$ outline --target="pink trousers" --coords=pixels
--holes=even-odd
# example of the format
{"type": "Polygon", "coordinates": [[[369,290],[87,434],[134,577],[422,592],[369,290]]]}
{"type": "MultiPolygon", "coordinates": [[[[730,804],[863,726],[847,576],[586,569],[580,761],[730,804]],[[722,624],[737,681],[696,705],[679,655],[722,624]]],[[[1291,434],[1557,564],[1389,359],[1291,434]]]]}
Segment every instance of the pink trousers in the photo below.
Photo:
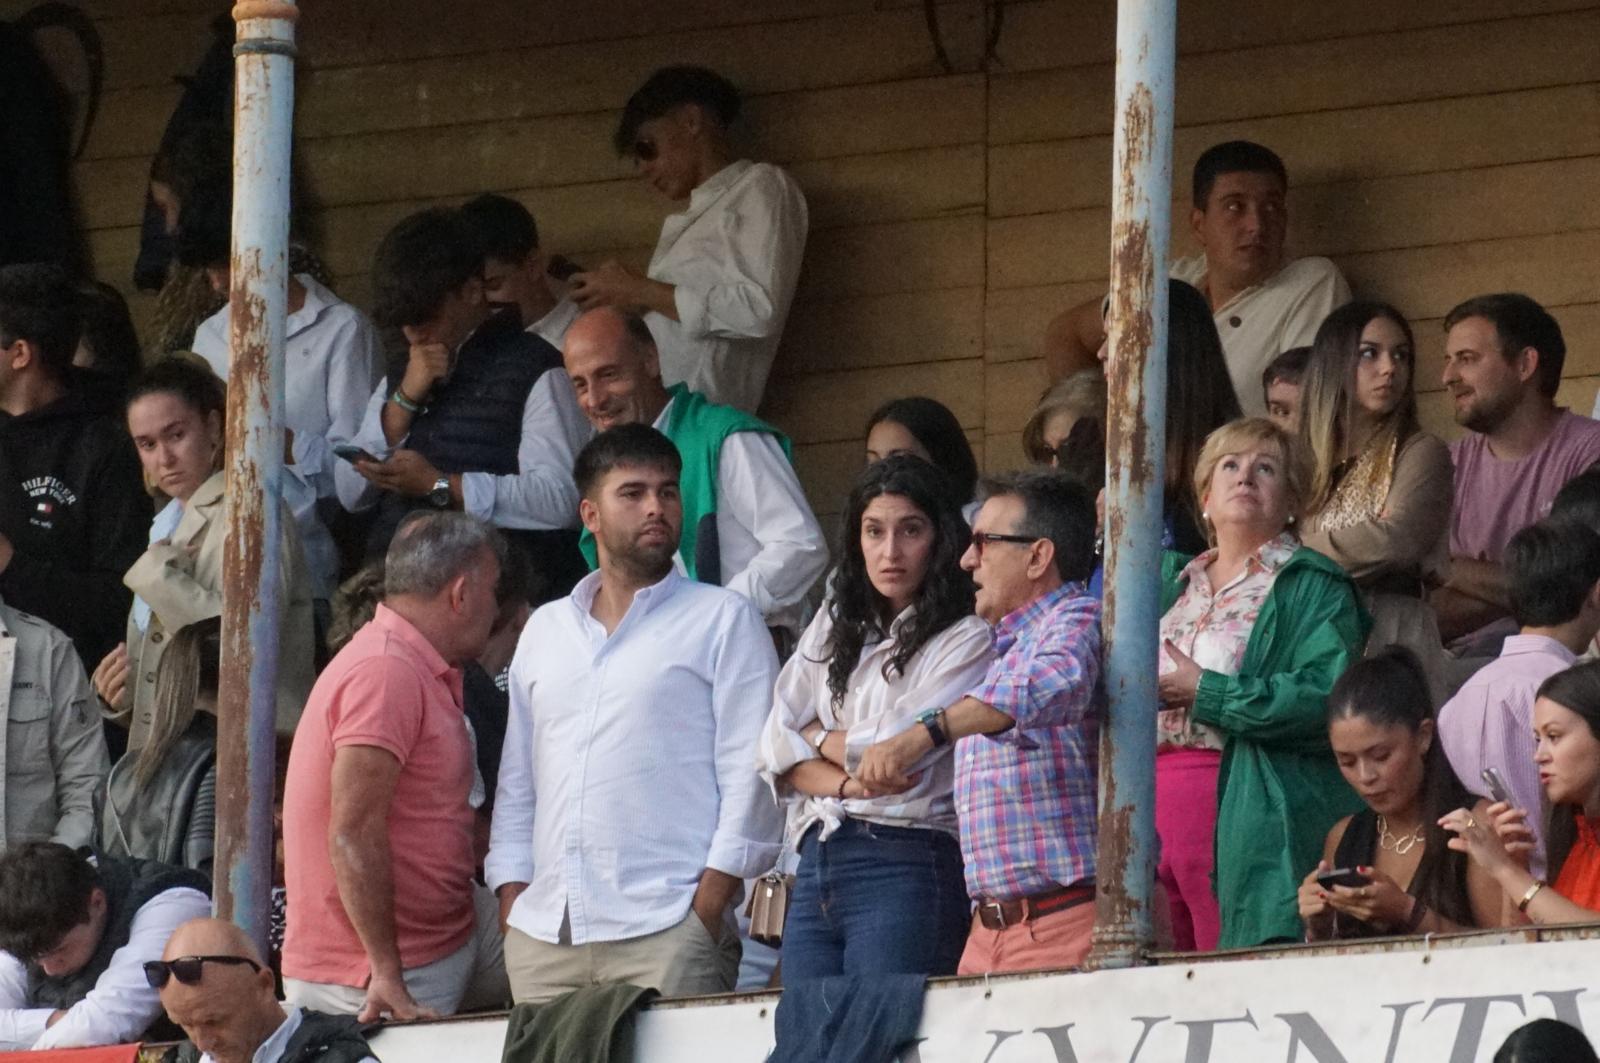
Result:
{"type": "Polygon", "coordinates": [[[1156,826],[1162,848],[1157,876],[1167,892],[1175,947],[1181,951],[1210,951],[1217,947],[1220,931],[1220,913],[1211,882],[1217,809],[1217,783],[1222,753],[1208,750],[1178,749],[1159,752],[1156,761],[1156,826]]]}

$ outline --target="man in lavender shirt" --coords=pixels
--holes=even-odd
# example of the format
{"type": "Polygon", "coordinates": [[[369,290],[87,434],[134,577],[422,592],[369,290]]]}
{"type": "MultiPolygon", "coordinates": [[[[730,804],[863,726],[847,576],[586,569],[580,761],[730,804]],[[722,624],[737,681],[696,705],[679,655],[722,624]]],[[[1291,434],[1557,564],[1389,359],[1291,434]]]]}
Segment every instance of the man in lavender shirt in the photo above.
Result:
{"type": "Polygon", "coordinates": [[[1513,632],[1501,555],[1512,534],[1544,517],[1560,487],[1600,458],[1600,423],[1555,405],[1566,349],[1559,325],[1541,305],[1523,294],[1502,293],[1477,297],[1457,306],[1444,318],[1447,335],[1443,383],[1453,396],[1455,420],[1470,431],[1453,445],[1455,501],[1450,537],[1451,575],[1431,598],[1445,640],[1458,640],[1457,654],[1464,657],[1498,653],[1498,640],[1513,632]]]}
{"type": "Polygon", "coordinates": [[[1455,773],[1470,791],[1489,797],[1489,789],[1480,776],[1485,768],[1495,768],[1506,782],[1513,805],[1527,810],[1537,845],[1529,869],[1538,878],[1545,874],[1542,789],[1534,757],[1532,708],[1538,688],[1550,676],[1571,667],[1600,629],[1600,531],[1576,522],[1554,519],[1525,528],[1513,537],[1504,554],[1512,607],[1521,632],[1505,639],[1500,656],[1475,674],[1439,712],[1438,735],[1455,773]]]}

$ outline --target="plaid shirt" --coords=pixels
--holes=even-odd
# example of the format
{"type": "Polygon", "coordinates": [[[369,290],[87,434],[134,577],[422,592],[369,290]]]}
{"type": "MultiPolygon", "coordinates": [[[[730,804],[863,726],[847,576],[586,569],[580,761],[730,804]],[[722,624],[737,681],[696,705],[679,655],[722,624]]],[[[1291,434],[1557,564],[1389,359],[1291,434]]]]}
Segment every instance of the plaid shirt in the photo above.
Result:
{"type": "Polygon", "coordinates": [[[1001,733],[961,738],[956,749],[956,799],[968,890],[974,899],[1014,900],[1065,885],[1091,881],[1095,875],[1098,732],[1104,697],[1100,688],[1100,604],[1079,584],[1068,584],[1007,615],[995,629],[997,658],[970,696],[1014,718],[1016,726],[1001,733]]]}

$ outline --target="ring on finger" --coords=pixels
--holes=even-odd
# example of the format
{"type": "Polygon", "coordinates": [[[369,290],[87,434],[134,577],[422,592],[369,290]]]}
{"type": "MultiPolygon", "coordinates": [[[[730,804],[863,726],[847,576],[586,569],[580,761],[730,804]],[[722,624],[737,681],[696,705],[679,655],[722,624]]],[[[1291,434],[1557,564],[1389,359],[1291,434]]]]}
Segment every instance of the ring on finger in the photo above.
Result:
{"type": "Polygon", "coordinates": [[[1475,817],[1469,814],[1466,819],[1465,826],[1468,828],[1472,828],[1477,826],[1475,819],[1475,817]]]}

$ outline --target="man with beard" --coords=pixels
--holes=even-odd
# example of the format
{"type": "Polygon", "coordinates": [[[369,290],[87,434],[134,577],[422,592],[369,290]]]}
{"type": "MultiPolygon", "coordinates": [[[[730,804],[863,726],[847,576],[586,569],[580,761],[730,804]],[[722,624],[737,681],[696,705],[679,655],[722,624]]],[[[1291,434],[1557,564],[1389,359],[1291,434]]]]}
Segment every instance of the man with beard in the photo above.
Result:
{"type": "Polygon", "coordinates": [[[1600,458],[1600,423],[1555,405],[1565,357],[1564,339],[1557,321],[1532,298],[1515,292],[1478,296],[1455,307],[1445,318],[1446,354],[1443,382],[1453,396],[1455,421],[1470,431],[1451,446],[1455,470],[1450,548],[1451,578],[1431,596],[1446,640],[1472,635],[1456,647],[1462,656],[1495,655],[1504,636],[1515,632],[1501,557],[1510,537],[1547,514],[1560,488],[1600,458]]]}
{"type": "MultiPolygon", "coordinates": [[[[606,308],[585,312],[567,332],[563,358],[581,410],[598,432],[623,424],[651,425],[665,435],[683,460],[678,486],[683,518],[677,553],[678,568],[689,578],[726,587],[748,598],[786,642],[800,631],[802,600],[827,565],[827,545],[790,461],[788,441],[776,428],[741,410],[715,403],[683,384],[664,386],[656,344],[643,318],[625,311],[606,308]]],[[[590,534],[585,533],[580,544],[591,565],[597,563],[590,534]]]]}
{"type": "Polygon", "coordinates": [[[583,525],[594,536],[599,566],[565,598],[540,608],[525,628],[510,673],[511,706],[485,873],[507,925],[506,962],[515,1001],[540,1003],[580,987],[618,980],[679,995],[733,990],[741,951],[733,914],[742,880],[769,870],[778,858],[782,816],[752,767],[778,667],[772,643],[755,608],[740,594],[684,578],[673,567],[682,523],[679,452],[661,432],[642,424],[626,424],[602,432],[579,453],[574,471],[583,525]]]}

